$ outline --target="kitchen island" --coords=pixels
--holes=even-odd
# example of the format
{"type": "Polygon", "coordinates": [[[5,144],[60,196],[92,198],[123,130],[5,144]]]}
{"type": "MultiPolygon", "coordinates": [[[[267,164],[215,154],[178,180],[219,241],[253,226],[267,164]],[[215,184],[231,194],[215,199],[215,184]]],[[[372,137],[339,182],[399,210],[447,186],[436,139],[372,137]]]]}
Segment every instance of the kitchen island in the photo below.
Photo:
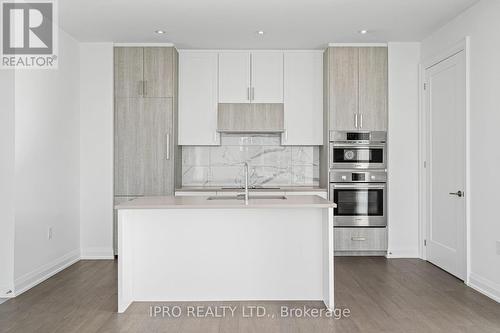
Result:
{"type": "Polygon", "coordinates": [[[123,313],[133,301],[213,301],[264,300],[322,300],[329,309],[334,308],[333,277],[333,212],[334,204],[318,196],[303,196],[250,198],[248,204],[235,198],[198,197],[145,197],[122,203],[115,207],[118,211],[118,312],[123,313]]]}

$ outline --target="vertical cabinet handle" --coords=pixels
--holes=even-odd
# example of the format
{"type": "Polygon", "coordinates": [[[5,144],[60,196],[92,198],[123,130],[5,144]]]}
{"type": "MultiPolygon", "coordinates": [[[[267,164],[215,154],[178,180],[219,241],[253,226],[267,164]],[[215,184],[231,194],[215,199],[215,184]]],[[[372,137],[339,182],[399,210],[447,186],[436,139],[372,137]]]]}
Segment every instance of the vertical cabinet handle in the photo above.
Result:
{"type": "Polygon", "coordinates": [[[355,128],[358,128],[358,113],[355,113],[355,128]]]}
{"type": "Polygon", "coordinates": [[[143,96],[146,96],[147,94],[147,81],[143,81],[143,96]]]}
{"type": "Polygon", "coordinates": [[[360,114],[360,128],[363,128],[363,114],[360,114]]]}
{"type": "Polygon", "coordinates": [[[250,89],[252,88],[248,87],[247,90],[247,100],[251,101],[249,100],[251,100],[250,89]]]}
{"type": "Polygon", "coordinates": [[[166,141],[165,145],[166,143],[165,158],[166,160],[170,160],[170,134],[168,133],[166,133],[166,141]]]}

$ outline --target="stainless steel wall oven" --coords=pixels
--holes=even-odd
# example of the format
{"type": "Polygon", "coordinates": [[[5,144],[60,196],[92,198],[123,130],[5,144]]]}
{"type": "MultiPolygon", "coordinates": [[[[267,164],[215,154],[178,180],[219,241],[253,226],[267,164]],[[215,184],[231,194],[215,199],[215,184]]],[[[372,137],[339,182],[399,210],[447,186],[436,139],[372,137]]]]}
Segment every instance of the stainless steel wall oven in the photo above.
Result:
{"type": "Polygon", "coordinates": [[[342,132],[334,131],[330,133],[330,169],[386,169],[386,132],[342,132]]]}
{"type": "Polygon", "coordinates": [[[350,227],[356,226],[359,227],[387,226],[387,199],[386,176],[385,170],[375,171],[344,171],[336,170],[330,172],[332,182],[330,185],[330,199],[338,205],[334,210],[335,222],[335,226],[350,227]]]}

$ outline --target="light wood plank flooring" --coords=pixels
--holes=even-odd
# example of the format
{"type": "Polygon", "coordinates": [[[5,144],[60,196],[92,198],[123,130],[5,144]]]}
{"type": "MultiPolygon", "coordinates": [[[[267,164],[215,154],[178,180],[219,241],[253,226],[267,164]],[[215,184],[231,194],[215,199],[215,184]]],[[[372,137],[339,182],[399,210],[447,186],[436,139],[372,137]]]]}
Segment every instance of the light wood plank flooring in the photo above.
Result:
{"type": "MultiPolygon", "coordinates": [[[[193,305],[227,305],[238,306],[237,314],[233,317],[200,319],[184,315],[179,318],[149,317],[150,306],[165,304],[135,303],[123,314],[117,314],[117,263],[112,261],[81,261],[18,297],[0,305],[0,332],[167,332],[375,332],[500,332],[500,304],[468,288],[460,281],[434,266],[421,260],[370,258],[337,257],[335,264],[335,294],[337,307],[350,308],[351,317],[338,320],[327,318],[316,319],[306,318],[242,318],[241,313],[244,305],[263,305],[269,313],[279,313],[281,304],[296,307],[322,308],[321,302],[241,302],[197,303],[193,305]]],[[[179,305],[184,307],[193,303],[173,303],[164,305],[179,305]]]]}

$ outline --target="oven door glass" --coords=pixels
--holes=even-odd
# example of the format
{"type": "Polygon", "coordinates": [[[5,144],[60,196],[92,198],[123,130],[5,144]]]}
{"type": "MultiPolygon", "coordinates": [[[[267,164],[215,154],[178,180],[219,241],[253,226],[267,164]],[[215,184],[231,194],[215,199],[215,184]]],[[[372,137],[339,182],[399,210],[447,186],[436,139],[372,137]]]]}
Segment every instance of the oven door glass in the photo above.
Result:
{"type": "Polygon", "coordinates": [[[384,163],[384,153],[383,148],[371,148],[341,147],[333,147],[333,163],[361,163],[380,164],[384,163]]]}
{"type": "Polygon", "coordinates": [[[351,188],[349,189],[343,188],[341,189],[334,189],[334,201],[337,205],[334,211],[335,216],[384,216],[384,189],[369,189],[351,188]]]}

